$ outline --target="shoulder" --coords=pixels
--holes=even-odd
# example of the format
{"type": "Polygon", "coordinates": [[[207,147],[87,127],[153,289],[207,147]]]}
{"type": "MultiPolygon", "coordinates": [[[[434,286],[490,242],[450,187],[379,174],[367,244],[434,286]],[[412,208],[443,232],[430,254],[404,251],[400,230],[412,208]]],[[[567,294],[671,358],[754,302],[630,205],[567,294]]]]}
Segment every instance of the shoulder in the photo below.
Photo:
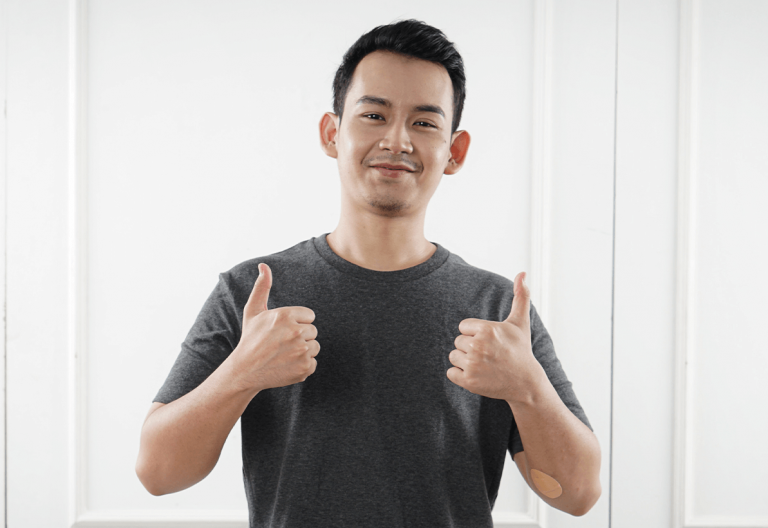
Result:
{"type": "Polygon", "coordinates": [[[258,265],[261,263],[267,264],[271,269],[273,276],[284,271],[284,270],[304,266],[312,252],[316,251],[313,245],[312,238],[298,243],[287,249],[267,255],[251,258],[237,264],[222,274],[227,276],[231,281],[239,281],[244,280],[251,283],[257,279],[259,275],[258,265]]]}
{"type": "Polygon", "coordinates": [[[474,287],[480,287],[493,288],[499,290],[508,290],[511,294],[513,291],[513,281],[501,274],[472,265],[468,263],[461,257],[452,252],[448,259],[446,269],[447,274],[463,283],[470,284],[474,287]]]}
{"type": "MultiPolygon", "coordinates": [[[[514,297],[514,275],[510,278],[504,275],[472,265],[456,254],[452,253],[449,258],[447,267],[451,280],[455,280],[462,289],[474,295],[483,302],[490,302],[498,307],[497,320],[502,321],[509,315],[514,297]]],[[[535,334],[545,330],[543,323],[534,305],[533,298],[530,305],[530,314],[532,329],[535,334]]]]}
{"type": "Polygon", "coordinates": [[[295,275],[306,272],[306,268],[312,261],[316,250],[312,239],[308,239],[282,251],[248,259],[233,266],[228,270],[220,273],[220,282],[229,290],[236,302],[245,303],[260,273],[258,267],[262,263],[268,265],[272,273],[273,281],[279,280],[282,275],[295,275]]]}
{"type": "MultiPolygon", "coordinates": [[[[460,294],[471,300],[472,305],[478,307],[482,306],[494,313],[497,321],[503,321],[509,315],[514,297],[514,284],[513,279],[501,274],[472,265],[456,254],[451,254],[446,269],[446,280],[450,282],[452,286],[458,288],[460,294]]],[[[535,317],[535,310],[531,304],[531,318],[535,317]]]]}

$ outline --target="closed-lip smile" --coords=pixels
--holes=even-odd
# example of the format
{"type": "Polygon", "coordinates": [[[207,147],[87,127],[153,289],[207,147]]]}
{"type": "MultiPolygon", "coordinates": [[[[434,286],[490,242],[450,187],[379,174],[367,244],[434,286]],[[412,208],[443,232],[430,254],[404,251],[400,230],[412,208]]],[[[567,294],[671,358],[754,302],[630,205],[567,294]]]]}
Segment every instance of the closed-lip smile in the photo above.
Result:
{"type": "Polygon", "coordinates": [[[381,164],[375,164],[377,165],[372,165],[372,167],[377,168],[382,168],[390,170],[403,170],[409,172],[414,172],[407,166],[403,165],[381,164]]]}

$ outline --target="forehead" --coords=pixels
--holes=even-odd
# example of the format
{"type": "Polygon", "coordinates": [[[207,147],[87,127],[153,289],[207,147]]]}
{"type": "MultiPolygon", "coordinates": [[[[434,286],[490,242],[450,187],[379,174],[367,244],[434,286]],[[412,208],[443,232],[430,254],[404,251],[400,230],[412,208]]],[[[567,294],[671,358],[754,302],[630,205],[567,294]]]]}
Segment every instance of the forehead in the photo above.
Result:
{"type": "Polygon", "coordinates": [[[450,77],[445,67],[439,64],[394,53],[380,50],[366,55],[356,67],[345,103],[345,107],[354,106],[359,98],[364,95],[383,97],[391,101],[393,105],[416,106],[426,104],[440,105],[446,112],[446,118],[452,110],[453,89],[450,77]]]}

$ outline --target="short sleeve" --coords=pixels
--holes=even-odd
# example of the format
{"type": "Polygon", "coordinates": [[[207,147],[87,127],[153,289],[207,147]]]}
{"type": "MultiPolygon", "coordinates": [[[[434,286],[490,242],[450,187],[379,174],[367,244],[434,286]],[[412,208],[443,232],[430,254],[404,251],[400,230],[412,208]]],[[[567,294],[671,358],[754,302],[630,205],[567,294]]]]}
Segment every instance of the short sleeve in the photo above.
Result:
{"type": "Polygon", "coordinates": [[[241,331],[241,320],[235,305],[227,273],[220,273],[218,282],[204,304],[181,346],[181,350],[165,381],[153,401],[167,404],[183,396],[197,387],[214,371],[223,363],[239,342],[241,331]]]}
{"type": "MultiPolygon", "coordinates": [[[[532,348],[534,356],[539,362],[545,371],[549,380],[565,405],[569,408],[574,415],[592,430],[593,429],[572,388],[572,384],[568,379],[556,355],[552,339],[543,324],[533,304],[531,304],[530,311],[532,348]]],[[[513,418],[509,441],[509,450],[513,460],[516,453],[524,450],[518,428],[513,418]]]]}

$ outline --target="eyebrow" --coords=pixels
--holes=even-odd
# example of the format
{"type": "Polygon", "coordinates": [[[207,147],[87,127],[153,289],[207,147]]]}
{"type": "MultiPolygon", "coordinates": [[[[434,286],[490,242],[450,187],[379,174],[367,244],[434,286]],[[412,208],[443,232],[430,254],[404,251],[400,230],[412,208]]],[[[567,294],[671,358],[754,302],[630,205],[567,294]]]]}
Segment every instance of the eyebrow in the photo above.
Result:
{"type": "MultiPolygon", "coordinates": [[[[365,95],[358,99],[356,105],[367,104],[371,104],[384,106],[390,109],[392,105],[390,101],[384,98],[375,96],[365,95]]],[[[445,118],[445,114],[440,106],[428,104],[415,106],[415,110],[421,112],[429,112],[436,113],[445,118]]]]}

